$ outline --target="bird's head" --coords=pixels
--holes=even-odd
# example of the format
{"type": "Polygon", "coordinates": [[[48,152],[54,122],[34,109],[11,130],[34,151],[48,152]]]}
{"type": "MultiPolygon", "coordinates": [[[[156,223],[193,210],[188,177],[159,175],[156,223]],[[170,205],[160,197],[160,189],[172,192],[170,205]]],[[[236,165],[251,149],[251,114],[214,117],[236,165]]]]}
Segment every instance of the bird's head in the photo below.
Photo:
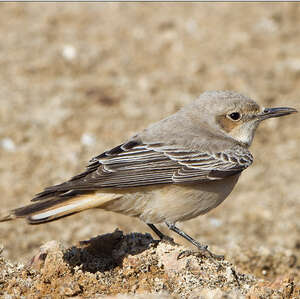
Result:
{"type": "Polygon", "coordinates": [[[248,147],[251,145],[256,129],[262,121],[270,118],[282,116],[297,112],[296,109],[287,107],[269,108],[260,107],[256,102],[249,98],[235,92],[223,91],[215,91],[202,94],[196,104],[200,104],[207,117],[209,124],[227,135],[248,147]]]}

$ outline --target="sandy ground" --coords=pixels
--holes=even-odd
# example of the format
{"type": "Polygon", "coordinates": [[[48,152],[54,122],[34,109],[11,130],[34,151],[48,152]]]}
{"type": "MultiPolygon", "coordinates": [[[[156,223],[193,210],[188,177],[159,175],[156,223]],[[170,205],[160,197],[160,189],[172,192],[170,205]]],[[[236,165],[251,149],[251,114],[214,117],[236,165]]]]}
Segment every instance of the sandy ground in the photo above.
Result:
{"type": "MultiPolygon", "coordinates": [[[[229,89],[249,95],[263,106],[290,106],[300,110],[300,6],[296,4],[225,4],[178,4],[137,4],[129,3],[93,4],[89,3],[41,4],[1,3],[0,10],[0,176],[1,210],[11,209],[29,202],[32,197],[48,185],[59,183],[84,169],[89,159],[103,151],[119,144],[149,124],[174,112],[206,90],[229,89]]],[[[181,224],[181,228],[220,254],[225,254],[227,260],[246,273],[271,281],[289,272],[299,284],[300,259],[300,192],[299,175],[300,117],[295,115],[286,118],[269,120],[261,126],[251,149],[255,159],[254,164],[244,172],[235,190],[223,204],[209,214],[181,224]],[[294,263],[286,262],[280,255],[294,258],[294,263]]],[[[52,240],[62,241],[67,247],[95,236],[114,231],[117,227],[126,232],[150,232],[140,220],[101,211],[88,211],[81,214],[40,226],[30,226],[21,221],[1,223],[0,240],[4,247],[2,257],[13,262],[27,263],[43,243],[52,240]]],[[[183,240],[172,235],[178,243],[187,245],[183,240]]]]}

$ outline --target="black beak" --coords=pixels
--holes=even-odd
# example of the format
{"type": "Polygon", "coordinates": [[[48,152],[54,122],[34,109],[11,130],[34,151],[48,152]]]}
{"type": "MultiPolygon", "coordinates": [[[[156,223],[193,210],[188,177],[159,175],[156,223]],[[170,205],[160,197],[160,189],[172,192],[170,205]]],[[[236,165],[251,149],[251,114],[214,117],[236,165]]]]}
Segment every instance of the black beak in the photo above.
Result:
{"type": "Polygon", "coordinates": [[[288,107],[278,107],[276,108],[266,108],[259,114],[259,118],[262,120],[270,118],[279,117],[287,115],[298,112],[296,109],[288,107]]]}

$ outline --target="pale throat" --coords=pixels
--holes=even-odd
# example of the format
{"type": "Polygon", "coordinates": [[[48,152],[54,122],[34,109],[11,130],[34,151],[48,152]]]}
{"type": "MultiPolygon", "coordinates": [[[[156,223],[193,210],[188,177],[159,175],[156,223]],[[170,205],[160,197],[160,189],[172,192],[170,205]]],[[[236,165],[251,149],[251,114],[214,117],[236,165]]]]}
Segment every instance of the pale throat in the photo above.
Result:
{"type": "Polygon", "coordinates": [[[229,133],[230,136],[239,142],[243,144],[247,147],[249,147],[252,143],[256,129],[257,128],[259,123],[255,121],[250,121],[252,122],[246,122],[238,126],[237,126],[231,131],[229,133]]]}

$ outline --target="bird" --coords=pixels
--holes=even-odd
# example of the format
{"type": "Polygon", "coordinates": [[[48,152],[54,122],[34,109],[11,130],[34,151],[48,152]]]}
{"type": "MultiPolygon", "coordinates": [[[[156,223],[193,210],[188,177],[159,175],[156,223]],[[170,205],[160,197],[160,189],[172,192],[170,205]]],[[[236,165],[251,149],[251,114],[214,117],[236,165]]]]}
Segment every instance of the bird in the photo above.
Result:
{"type": "Polygon", "coordinates": [[[287,107],[267,108],[261,107],[249,97],[233,91],[207,91],[172,115],[152,124],[142,131],[121,144],[91,159],[85,171],[60,184],[48,187],[34,197],[31,204],[12,210],[0,218],[0,222],[21,218],[25,218],[29,224],[40,224],[56,220],[88,209],[95,208],[137,217],[147,224],[160,239],[168,238],[155,226],[164,222],[168,228],[196,246],[199,252],[207,253],[211,256],[216,256],[208,250],[208,246],[200,243],[187,234],[177,226],[177,222],[185,221],[207,213],[222,203],[232,191],[242,172],[252,164],[253,157],[249,150],[257,128],[261,122],[269,118],[285,116],[297,112],[294,108],[287,107]]]}

